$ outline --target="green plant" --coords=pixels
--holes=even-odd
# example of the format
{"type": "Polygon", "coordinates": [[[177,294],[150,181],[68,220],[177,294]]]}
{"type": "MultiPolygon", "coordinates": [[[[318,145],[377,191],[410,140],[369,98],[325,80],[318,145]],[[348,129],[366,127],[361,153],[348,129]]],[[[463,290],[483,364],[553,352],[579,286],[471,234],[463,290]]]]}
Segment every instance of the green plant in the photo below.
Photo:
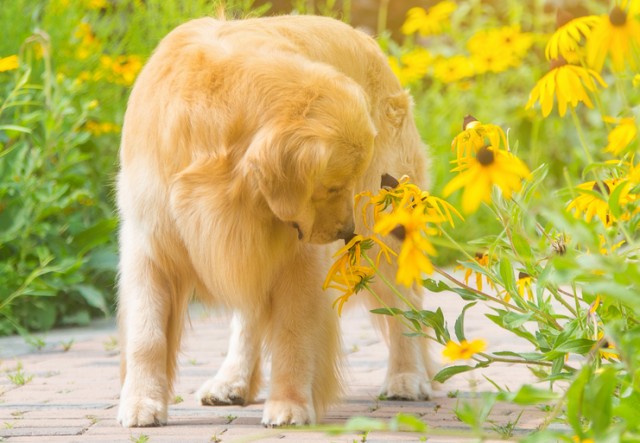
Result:
{"type": "Polygon", "coordinates": [[[22,364],[19,362],[14,372],[12,373],[8,373],[7,376],[11,383],[17,386],[22,386],[28,383],[33,379],[33,375],[27,375],[23,370],[22,364]]]}

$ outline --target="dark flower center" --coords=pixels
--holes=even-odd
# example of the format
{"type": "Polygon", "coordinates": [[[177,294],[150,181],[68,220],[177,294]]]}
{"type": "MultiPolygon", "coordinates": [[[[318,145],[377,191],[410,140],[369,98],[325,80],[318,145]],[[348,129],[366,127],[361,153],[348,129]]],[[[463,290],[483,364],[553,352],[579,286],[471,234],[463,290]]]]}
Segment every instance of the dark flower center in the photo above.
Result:
{"type": "Polygon", "coordinates": [[[518,279],[520,279],[518,280],[530,277],[530,275],[524,272],[520,271],[518,275],[518,279]]]}
{"type": "Polygon", "coordinates": [[[559,58],[552,60],[550,64],[550,70],[556,69],[563,66],[567,64],[567,62],[563,57],[559,57],[559,58]]]}
{"type": "Polygon", "coordinates": [[[565,25],[569,22],[574,18],[572,14],[568,11],[562,9],[558,9],[557,11],[556,20],[556,24],[557,28],[559,28],[565,25]]]}
{"type": "Polygon", "coordinates": [[[609,19],[612,25],[618,27],[624,26],[627,19],[627,15],[617,4],[612,10],[609,15],[609,19]]]}
{"type": "Polygon", "coordinates": [[[476,154],[476,158],[479,163],[484,166],[487,166],[493,163],[495,158],[494,154],[492,150],[488,149],[488,147],[483,147],[478,150],[476,154]]]}
{"type": "Polygon", "coordinates": [[[399,240],[403,242],[406,236],[406,229],[403,225],[399,224],[399,225],[394,228],[394,229],[390,231],[390,234],[397,238],[399,240]]]}
{"type": "Polygon", "coordinates": [[[593,184],[592,190],[598,192],[602,194],[610,194],[610,190],[609,186],[605,183],[603,181],[602,185],[604,186],[604,193],[600,185],[601,184],[597,182],[593,184]]]}
{"type": "Polygon", "coordinates": [[[469,114],[464,117],[463,124],[463,130],[466,130],[469,124],[473,122],[478,121],[476,118],[469,114]]]}
{"type": "Polygon", "coordinates": [[[387,173],[386,173],[381,176],[381,187],[383,188],[387,188],[392,189],[398,186],[399,182],[396,178],[391,175],[387,173]]]}

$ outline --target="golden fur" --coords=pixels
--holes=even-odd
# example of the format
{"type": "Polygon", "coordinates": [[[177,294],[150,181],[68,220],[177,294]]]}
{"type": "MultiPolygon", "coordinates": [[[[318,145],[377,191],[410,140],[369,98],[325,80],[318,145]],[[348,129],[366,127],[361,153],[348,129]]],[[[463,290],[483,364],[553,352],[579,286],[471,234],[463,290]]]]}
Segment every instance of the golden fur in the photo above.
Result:
{"type": "MultiPolygon", "coordinates": [[[[311,16],[281,17],[224,22],[205,17],[179,26],[162,41],[136,80],[126,112],[121,148],[121,169],[118,179],[118,203],[122,220],[120,235],[119,319],[122,348],[121,368],[122,388],[118,419],[123,426],[143,426],[167,423],[167,406],[176,372],[176,360],[188,302],[193,294],[206,302],[224,304],[234,312],[229,352],[217,375],[205,383],[197,394],[203,404],[245,404],[254,400],[260,386],[260,360],[265,350],[272,354],[270,390],[262,419],[265,425],[315,422],[340,393],[339,357],[340,343],[336,313],[331,307],[332,297],[320,289],[330,260],[330,242],[367,230],[354,218],[353,193],[379,189],[381,174],[408,175],[424,185],[425,154],[412,118],[410,102],[373,39],[336,20],[311,16]]],[[[385,325],[390,347],[389,372],[383,390],[390,397],[416,399],[430,395],[425,341],[404,337],[402,326],[391,320],[385,325]]],[[[398,304],[382,285],[376,288],[389,305],[398,304]]],[[[419,304],[416,290],[407,290],[406,296],[419,304]]]]}

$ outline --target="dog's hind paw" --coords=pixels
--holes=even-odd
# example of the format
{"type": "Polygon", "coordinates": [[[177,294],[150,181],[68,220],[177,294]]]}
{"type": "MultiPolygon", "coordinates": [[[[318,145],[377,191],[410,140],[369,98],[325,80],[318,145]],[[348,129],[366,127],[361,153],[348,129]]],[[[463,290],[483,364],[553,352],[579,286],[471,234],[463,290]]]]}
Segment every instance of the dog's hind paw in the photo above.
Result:
{"type": "Polygon", "coordinates": [[[430,381],[425,375],[418,373],[411,373],[399,373],[388,377],[382,391],[382,395],[391,400],[407,400],[411,401],[422,400],[427,400],[431,398],[432,394],[432,389],[430,381]]]}
{"type": "Polygon", "coordinates": [[[312,405],[286,400],[268,400],[265,405],[262,421],[263,426],[272,427],[291,425],[302,425],[315,423],[315,413],[312,405]]]}
{"type": "Polygon", "coordinates": [[[196,395],[202,405],[212,406],[227,405],[245,405],[247,401],[248,388],[247,383],[241,380],[233,381],[224,381],[213,378],[204,383],[202,387],[197,391],[196,395]]]}

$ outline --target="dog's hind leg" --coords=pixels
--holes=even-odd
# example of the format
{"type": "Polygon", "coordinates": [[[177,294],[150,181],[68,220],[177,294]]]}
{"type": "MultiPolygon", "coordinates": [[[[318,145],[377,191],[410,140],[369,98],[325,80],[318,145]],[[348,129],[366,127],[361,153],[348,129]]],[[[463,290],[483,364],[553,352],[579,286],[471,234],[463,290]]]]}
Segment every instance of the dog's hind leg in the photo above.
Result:
{"type": "Polygon", "coordinates": [[[253,402],[260,388],[261,380],[260,359],[262,344],[262,333],[267,327],[264,312],[258,309],[252,313],[235,312],[231,324],[232,331],[227,355],[221,367],[213,378],[205,382],[195,395],[203,405],[227,405],[231,404],[244,405],[253,402]]]}
{"type": "Polygon", "coordinates": [[[188,292],[179,287],[178,277],[167,278],[167,273],[162,271],[157,262],[153,261],[145,251],[146,245],[133,233],[125,220],[121,232],[121,256],[119,286],[119,313],[121,353],[121,374],[123,383],[117,420],[125,427],[150,426],[165,424],[167,420],[167,406],[172,387],[176,366],[176,356],[179,345],[188,297],[188,292]]]}
{"type": "MultiPolygon", "coordinates": [[[[382,329],[389,348],[389,360],[387,374],[380,394],[390,399],[405,400],[420,400],[429,399],[432,393],[431,377],[435,371],[435,366],[428,353],[427,339],[423,337],[407,336],[406,333],[412,332],[397,319],[392,316],[378,315],[373,317],[378,326],[382,329]]],[[[405,310],[409,308],[380,281],[374,281],[373,286],[376,293],[381,299],[385,306],[395,307],[405,310]]],[[[400,287],[406,300],[419,310],[422,305],[422,296],[413,288],[400,287]]],[[[393,282],[395,270],[386,264],[381,263],[381,270],[385,271],[388,279],[393,282]]],[[[375,299],[369,296],[368,301],[371,309],[384,307],[375,299]]]]}

